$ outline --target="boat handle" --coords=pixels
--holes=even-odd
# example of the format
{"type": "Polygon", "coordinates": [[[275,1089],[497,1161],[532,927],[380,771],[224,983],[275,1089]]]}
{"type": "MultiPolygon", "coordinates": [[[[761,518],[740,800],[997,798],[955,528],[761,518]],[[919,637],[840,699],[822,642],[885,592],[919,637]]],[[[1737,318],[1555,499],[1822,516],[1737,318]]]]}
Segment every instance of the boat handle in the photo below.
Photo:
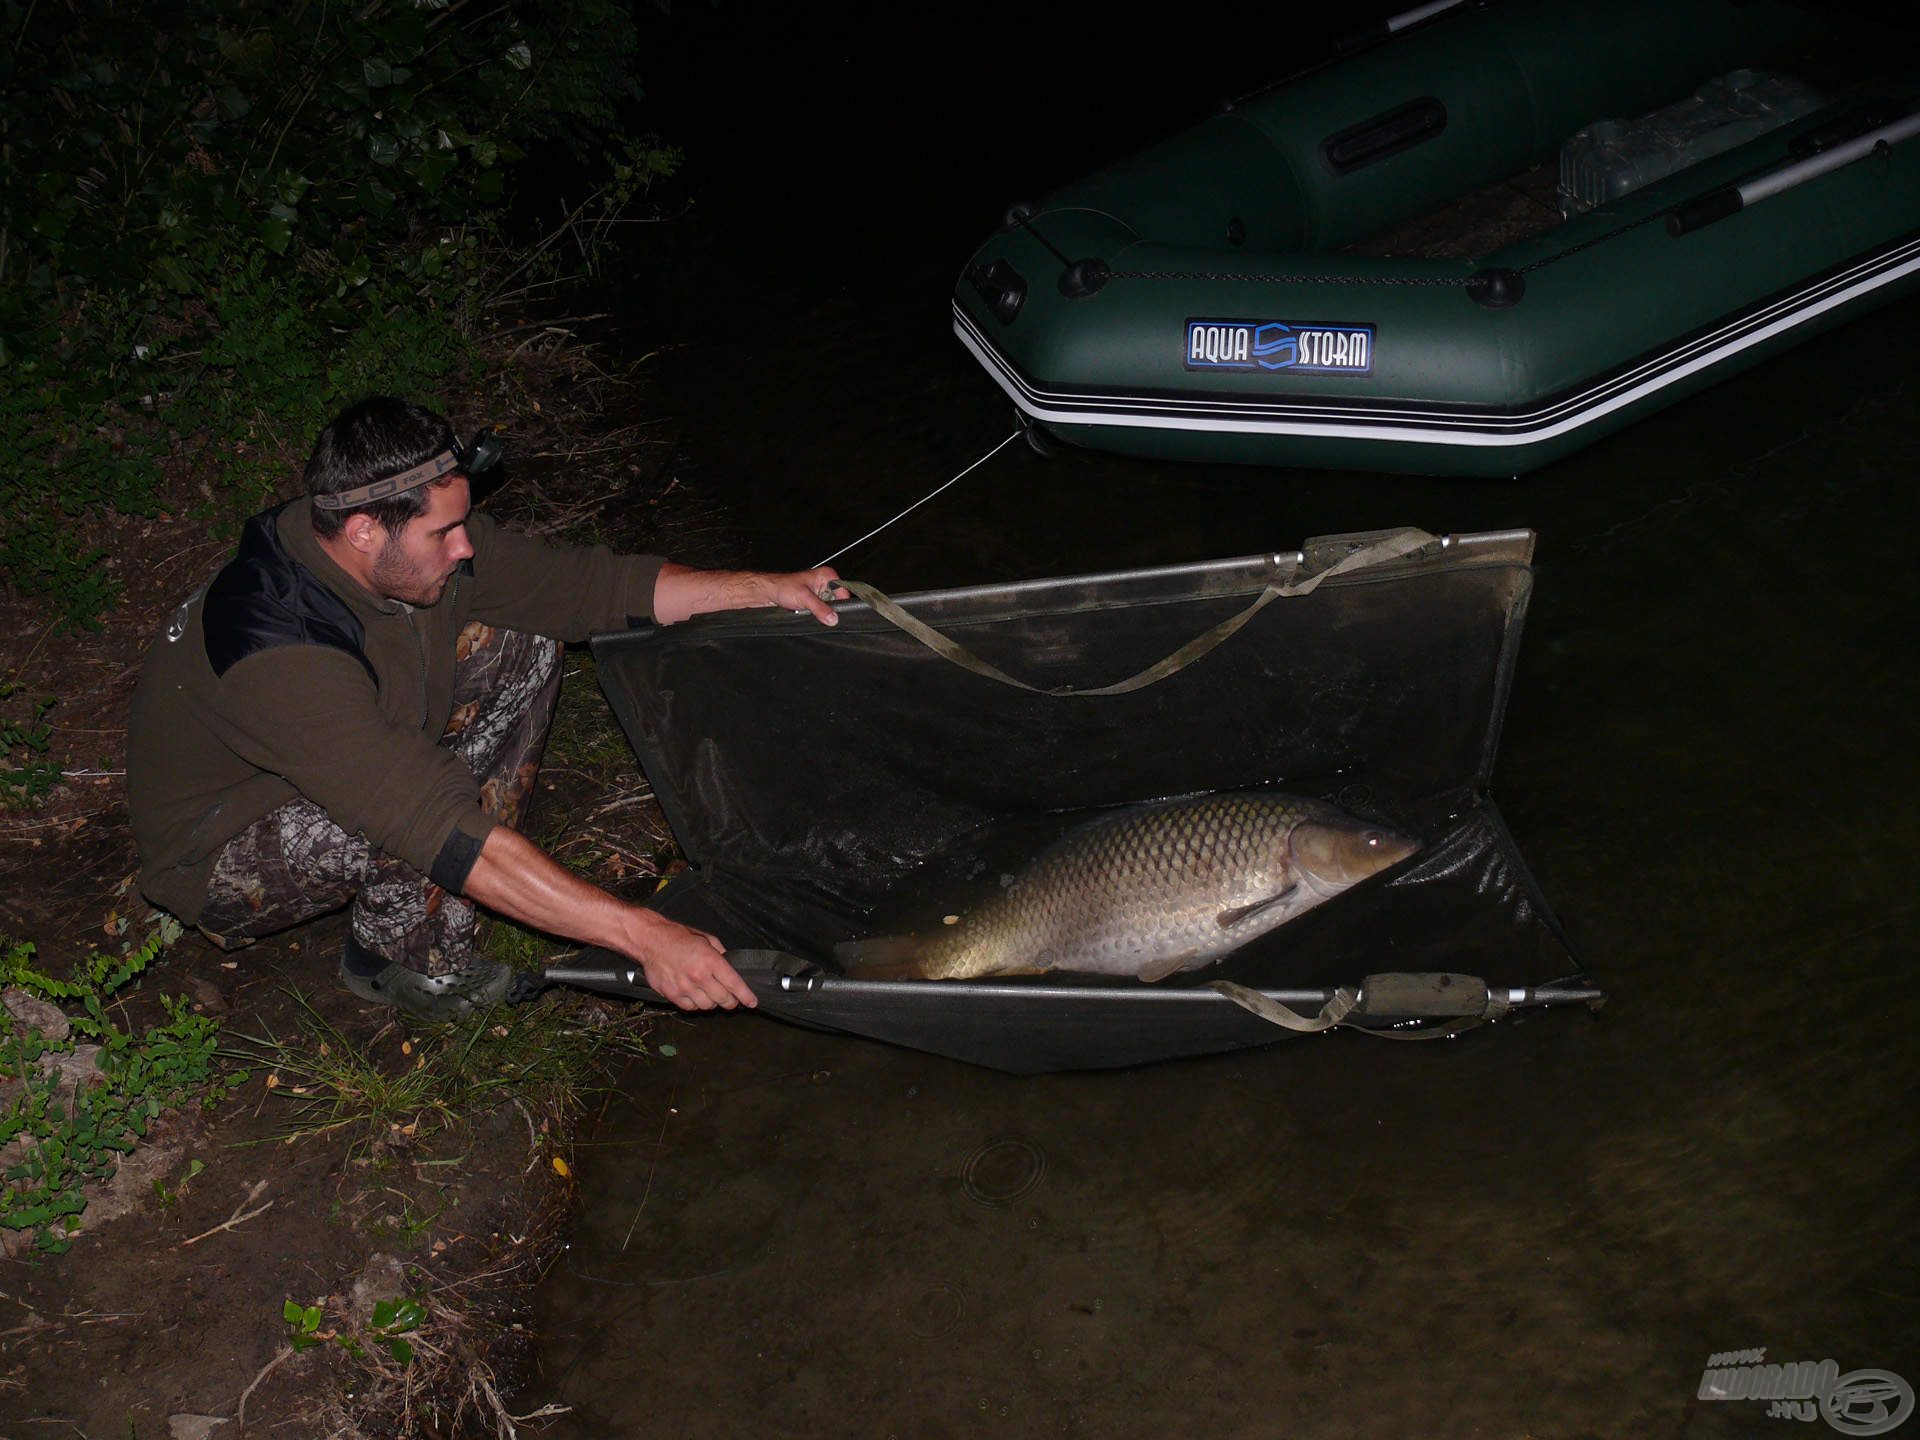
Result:
{"type": "Polygon", "coordinates": [[[1321,147],[1324,160],[1337,176],[1350,174],[1430,140],[1445,131],[1448,116],[1444,104],[1436,97],[1423,95],[1324,138],[1321,147]]]}

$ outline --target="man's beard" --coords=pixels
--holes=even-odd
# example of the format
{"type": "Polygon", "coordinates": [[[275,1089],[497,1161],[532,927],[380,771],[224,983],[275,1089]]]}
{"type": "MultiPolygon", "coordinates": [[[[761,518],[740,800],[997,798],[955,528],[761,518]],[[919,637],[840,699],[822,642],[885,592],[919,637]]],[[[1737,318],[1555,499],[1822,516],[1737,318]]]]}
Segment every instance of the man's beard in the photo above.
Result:
{"type": "Polygon", "coordinates": [[[416,606],[431,606],[439,600],[443,591],[446,577],[430,577],[411,563],[398,539],[388,538],[375,558],[371,576],[377,591],[385,597],[416,606]]]}

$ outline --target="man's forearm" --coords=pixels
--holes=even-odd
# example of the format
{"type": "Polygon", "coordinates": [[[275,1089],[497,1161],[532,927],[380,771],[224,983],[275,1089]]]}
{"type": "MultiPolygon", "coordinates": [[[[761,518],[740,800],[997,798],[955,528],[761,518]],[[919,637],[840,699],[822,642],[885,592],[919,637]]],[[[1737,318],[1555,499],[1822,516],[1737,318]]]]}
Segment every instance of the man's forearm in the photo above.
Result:
{"type": "Polygon", "coordinates": [[[494,911],[533,927],[571,939],[624,952],[629,946],[630,906],[557,863],[539,847],[506,825],[492,829],[464,886],[465,895],[494,911]]]}
{"type": "Polygon", "coordinates": [[[520,833],[502,824],[490,831],[463,889],[466,896],[489,909],[536,928],[623,954],[643,965],[651,987],[674,1004],[693,1010],[756,1004],[752,991],[726,961],[718,939],[673,921],[646,908],[624,902],[564,868],[520,833]]]}
{"type": "Polygon", "coordinates": [[[653,619],[660,624],[673,624],[699,614],[772,605],[811,613],[825,625],[836,624],[838,616],[830,609],[829,600],[850,598],[837,584],[837,571],[827,566],[791,573],[693,569],[670,561],[663,564],[656,579],[653,600],[653,619]]]}
{"type": "Polygon", "coordinates": [[[662,566],[656,581],[653,602],[654,619],[661,624],[676,623],[697,614],[750,607],[768,602],[761,597],[757,575],[745,571],[693,569],[670,561],[662,566]]]}

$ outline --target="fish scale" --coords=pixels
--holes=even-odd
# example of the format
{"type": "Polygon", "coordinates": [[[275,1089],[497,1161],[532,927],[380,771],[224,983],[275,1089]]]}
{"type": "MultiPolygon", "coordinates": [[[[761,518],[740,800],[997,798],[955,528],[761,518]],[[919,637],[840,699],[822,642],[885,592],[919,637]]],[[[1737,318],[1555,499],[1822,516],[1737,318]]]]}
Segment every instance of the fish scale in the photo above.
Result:
{"type": "Polygon", "coordinates": [[[901,936],[849,945],[842,952],[854,969],[862,960],[911,953],[910,971],[929,979],[960,979],[992,974],[1063,970],[1154,978],[1209,963],[1416,850],[1418,843],[1359,820],[1323,802],[1265,792],[1242,792],[1158,804],[1101,818],[1070,832],[1038,856],[1008,888],[940,935],[920,943],[901,936]],[[1315,865],[1303,864],[1298,836],[1313,834],[1315,865]]]}

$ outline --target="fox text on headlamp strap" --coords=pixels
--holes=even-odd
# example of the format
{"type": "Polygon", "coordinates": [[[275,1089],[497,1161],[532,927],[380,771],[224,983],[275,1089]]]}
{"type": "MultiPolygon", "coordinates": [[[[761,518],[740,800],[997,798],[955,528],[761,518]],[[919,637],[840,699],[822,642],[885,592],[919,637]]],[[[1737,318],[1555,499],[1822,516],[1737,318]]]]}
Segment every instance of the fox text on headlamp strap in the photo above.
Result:
{"type": "Polygon", "coordinates": [[[317,509],[339,510],[352,508],[409,491],[436,480],[460,467],[460,461],[452,450],[448,450],[419,465],[392,476],[349,490],[328,494],[314,494],[311,501],[317,509]]]}

